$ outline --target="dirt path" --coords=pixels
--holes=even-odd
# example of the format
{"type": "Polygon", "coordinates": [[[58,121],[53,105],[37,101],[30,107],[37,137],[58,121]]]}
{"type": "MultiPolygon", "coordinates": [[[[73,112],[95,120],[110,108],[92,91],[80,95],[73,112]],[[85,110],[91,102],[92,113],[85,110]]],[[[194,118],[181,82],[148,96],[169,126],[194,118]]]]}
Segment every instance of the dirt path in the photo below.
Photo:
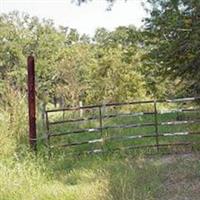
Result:
{"type": "Polygon", "coordinates": [[[160,167],[164,167],[164,173],[161,178],[162,179],[162,183],[160,186],[159,192],[156,196],[156,199],[161,200],[200,200],[200,154],[195,154],[189,153],[191,154],[183,154],[173,155],[163,156],[162,158],[158,159],[150,159],[150,162],[154,162],[155,165],[160,165],[160,167]]]}

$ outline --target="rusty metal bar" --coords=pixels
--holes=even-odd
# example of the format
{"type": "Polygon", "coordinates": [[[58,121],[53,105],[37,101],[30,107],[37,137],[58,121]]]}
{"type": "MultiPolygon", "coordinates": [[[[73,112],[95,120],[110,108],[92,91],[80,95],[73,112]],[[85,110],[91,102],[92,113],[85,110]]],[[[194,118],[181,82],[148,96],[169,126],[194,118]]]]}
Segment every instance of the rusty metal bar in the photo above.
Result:
{"type": "Polygon", "coordinates": [[[195,108],[197,109],[193,108],[191,109],[179,109],[165,110],[161,110],[158,112],[156,113],[160,114],[164,114],[177,113],[192,112],[199,112],[200,110],[199,108],[195,108]]]}
{"type": "Polygon", "coordinates": [[[155,126],[155,124],[153,123],[145,123],[141,124],[129,124],[125,125],[113,126],[106,126],[102,128],[104,129],[110,129],[125,128],[133,128],[144,127],[155,126]]]}
{"type": "MultiPolygon", "coordinates": [[[[143,104],[154,103],[154,100],[145,100],[143,101],[134,101],[130,102],[116,103],[101,104],[94,105],[90,105],[81,107],[75,107],[65,108],[57,109],[47,110],[47,112],[52,112],[69,111],[84,109],[97,108],[100,106],[107,106],[105,107],[114,106],[121,106],[126,105],[143,104]]],[[[198,100],[200,99],[200,97],[190,97],[186,98],[172,99],[163,99],[157,100],[157,103],[169,103],[184,102],[198,100]]]]}
{"type": "Polygon", "coordinates": [[[128,113],[121,113],[106,115],[104,115],[103,118],[111,118],[121,116],[125,117],[128,116],[136,117],[137,116],[150,115],[155,113],[153,112],[132,112],[128,113]]]}
{"type": "MultiPolygon", "coordinates": [[[[74,152],[69,152],[68,155],[77,155],[81,156],[79,155],[89,154],[104,153],[112,151],[113,152],[123,150],[135,149],[146,148],[153,148],[157,146],[155,145],[140,145],[136,146],[131,146],[119,148],[111,149],[107,150],[109,149],[95,149],[90,151],[74,152]]],[[[172,143],[166,144],[168,143],[160,144],[159,143],[159,147],[163,147],[178,146],[182,146],[195,145],[199,145],[200,143],[198,142],[184,142],[180,143],[172,143]]],[[[55,148],[58,146],[55,146],[51,148],[55,148]]]]}
{"type": "MultiPolygon", "coordinates": [[[[112,129],[130,128],[146,127],[155,126],[156,126],[156,123],[144,123],[142,124],[129,124],[125,125],[111,126],[98,127],[96,128],[82,129],[71,131],[60,133],[49,133],[49,137],[52,137],[64,135],[77,134],[87,132],[100,132],[101,130],[112,129]]],[[[200,120],[194,121],[196,120],[193,120],[189,121],[180,121],[162,122],[158,123],[157,121],[157,126],[172,125],[190,124],[199,124],[200,122],[200,120]]]]}
{"type": "MultiPolygon", "coordinates": [[[[158,146],[156,145],[136,145],[134,146],[130,146],[118,148],[110,149],[111,150],[105,149],[96,149],[89,151],[87,151],[79,152],[78,155],[83,154],[101,153],[105,153],[110,151],[114,152],[115,151],[128,150],[132,149],[149,148],[153,148],[158,146]]],[[[159,144],[159,147],[163,147],[176,146],[182,146],[195,145],[200,144],[199,142],[182,142],[178,143],[167,143],[159,144]]],[[[56,148],[58,146],[52,146],[52,148],[56,148]]]]}
{"type": "Polygon", "coordinates": [[[176,136],[181,136],[196,135],[200,135],[200,132],[196,131],[192,131],[188,132],[187,131],[185,132],[166,132],[158,135],[160,136],[169,137],[173,136],[171,137],[176,136]]]}
{"type": "MultiPolygon", "coordinates": [[[[112,126],[106,126],[102,127],[102,128],[102,130],[107,129],[128,128],[146,127],[149,126],[155,126],[155,124],[153,123],[144,123],[142,124],[130,124],[126,125],[112,126]]],[[[50,136],[55,136],[66,135],[79,133],[90,132],[99,132],[101,129],[101,128],[97,127],[99,128],[82,129],[73,131],[72,131],[60,133],[51,133],[50,136]]]]}
{"type": "MultiPolygon", "coordinates": [[[[133,149],[148,148],[153,148],[155,147],[156,149],[157,145],[138,145],[136,146],[129,146],[125,147],[117,148],[111,150],[111,151],[115,152],[114,151],[126,150],[133,149]]],[[[159,147],[163,147],[176,146],[182,146],[195,145],[199,145],[200,143],[198,142],[181,142],[179,143],[167,143],[159,144],[159,147]]],[[[92,153],[102,153],[110,151],[110,150],[96,149],[95,149],[91,151],[82,152],[85,153],[89,154],[92,153]]]]}
{"type": "Polygon", "coordinates": [[[87,144],[102,143],[104,141],[103,138],[99,138],[99,139],[90,140],[86,141],[76,142],[64,144],[59,145],[55,146],[51,146],[51,148],[58,147],[64,147],[77,146],[87,144]]]}
{"type": "Polygon", "coordinates": [[[200,120],[186,120],[182,121],[173,121],[161,122],[157,124],[161,126],[171,125],[175,125],[190,124],[199,124],[200,122],[200,120]]]}
{"type": "Polygon", "coordinates": [[[107,107],[112,106],[122,106],[127,105],[142,104],[146,104],[155,102],[152,100],[147,100],[145,101],[135,101],[131,102],[117,103],[100,104],[96,105],[90,105],[81,107],[77,107],[65,108],[57,109],[47,110],[47,112],[53,112],[68,111],[78,110],[82,109],[86,109],[97,108],[101,106],[107,107]]]}
{"type": "Polygon", "coordinates": [[[36,124],[36,111],[35,94],[35,66],[34,57],[32,56],[28,56],[27,62],[28,74],[28,101],[29,119],[29,141],[31,149],[35,151],[37,150],[37,145],[36,124]]]}
{"type": "MultiPolygon", "coordinates": [[[[111,129],[132,128],[145,127],[156,126],[156,125],[155,121],[154,123],[150,123],[134,124],[121,125],[113,126],[105,126],[100,128],[100,127],[95,128],[83,129],[66,132],[60,133],[50,133],[49,136],[59,136],[64,135],[75,134],[87,132],[98,132],[102,130],[100,129],[104,130],[107,129],[111,129]]],[[[200,122],[200,120],[190,120],[186,121],[176,121],[160,122],[158,123],[157,121],[157,126],[169,126],[174,125],[191,124],[199,124],[200,122]]]]}
{"type": "Polygon", "coordinates": [[[100,118],[96,116],[94,117],[83,118],[75,119],[71,119],[67,120],[57,121],[49,122],[50,125],[54,125],[66,123],[82,122],[87,121],[96,120],[100,118]]]}
{"type": "Polygon", "coordinates": [[[168,99],[164,101],[171,103],[172,102],[183,102],[190,101],[199,100],[200,98],[200,97],[189,97],[185,98],[173,99],[168,99]]]}
{"type": "MultiPolygon", "coordinates": [[[[119,113],[115,114],[103,115],[102,116],[103,119],[108,118],[123,117],[132,116],[137,117],[135,116],[151,115],[156,113],[154,112],[132,112],[128,113],[119,113]]],[[[50,125],[54,125],[66,123],[83,122],[88,121],[95,120],[99,119],[99,116],[94,116],[92,117],[84,118],[74,119],[64,120],[49,122],[50,125]]],[[[196,112],[200,111],[200,109],[179,109],[175,110],[165,110],[157,111],[157,114],[166,114],[175,113],[192,112],[196,112]]]]}
{"type": "MultiPolygon", "coordinates": [[[[136,112],[134,113],[122,113],[114,114],[106,115],[102,115],[102,119],[111,118],[118,117],[123,116],[121,117],[128,116],[137,116],[150,115],[155,113],[153,112],[136,112]]],[[[99,119],[99,116],[93,116],[95,117],[81,118],[77,119],[73,119],[58,121],[50,122],[50,125],[54,125],[58,124],[67,123],[79,122],[86,121],[95,120],[99,119]]]]}
{"type": "Polygon", "coordinates": [[[53,135],[53,137],[66,135],[75,134],[83,133],[88,132],[99,132],[100,130],[100,128],[91,128],[89,129],[83,129],[72,131],[67,132],[55,133],[50,133],[49,136],[52,137],[53,135]]]}
{"type": "MultiPolygon", "coordinates": [[[[156,137],[156,135],[152,133],[150,134],[143,135],[139,135],[121,136],[114,136],[110,137],[100,138],[95,139],[86,141],[76,142],[64,144],[53,146],[51,146],[51,148],[60,147],[64,147],[77,146],[86,144],[103,143],[105,141],[114,140],[112,141],[123,140],[132,140],[146,138],[152,137],[156,137]]],[[[158,134],[159,137],[166,137],[181,136],[198,135],[200,135],[200,132],[175,132],[173,133],[169,132],[171,133],[166,133],[158,134]]],[[[159,144],[157,144],[153,146],[157,147],[158,146],[159,148],[159,144]]]]}
{"type": "MultiPolygon", "coordinates": [[[[156,137],[155,133],[150,133],[145,135],[139,135],[137,134],[133,135],[121,136],[113,136],[101,138],[94,139],[86,141],[79,142],[63,144],[61,145],[66,145],[70,146],[70,144],[74,144],[72,145],[76,146],[76,143],[78,143],[77,146],[78,144],[84,142],[82,143],[87,144],[96,143],[108,140],[126,140],[139,139],[152,137],[156,137]]],[[[158,136],[161,137],[165,137],[182,136],[189,136],[196,135],[200,136],[200,132],[196,131],[192,131],[188,132],[187,131],[185,132],[169,132],[159,133],[158,136]]],[[[42,137],[37,137],[37,141],[47,140],[47,136],[40,136],[42,137]]],[[[58,146],[59,148],[59,145],[58,146]]]]}
{"type": "MultiPolygon", "coordinates": [[[[77,146],[87,144],[102,143],[106,141],[113,140],[113,141],[120,140],[124,140],[139,139],[146,137],[155,137],[155,135],[151,135],[153,134],[149,135],[128,136],[108,137],[95,139],[86,141],[78,142],[69,143],[65,144],[58,145],[55,147],[64,147],[77,146]]],[[[54,147],[56,146],[51,146],[54,147]]]]}

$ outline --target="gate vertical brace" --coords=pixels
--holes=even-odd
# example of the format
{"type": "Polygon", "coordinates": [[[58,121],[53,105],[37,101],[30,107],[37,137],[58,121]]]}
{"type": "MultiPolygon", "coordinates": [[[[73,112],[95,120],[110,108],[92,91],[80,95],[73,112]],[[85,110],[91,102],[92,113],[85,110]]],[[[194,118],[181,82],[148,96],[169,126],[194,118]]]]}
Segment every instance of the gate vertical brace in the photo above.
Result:
{"type": "Polygon", "coordinates": [[[156,140],[157,151],[159,151],[159,143],[158,128],[158,124],[157,113],[158,115],[157,110],[157,103],[155,99],[154,101],[154,114],[155,126],[156,140]]]}
{"type": "MultiPolygon", "coordinates": [[[[102,116],[102,110],[100,105],[99,108],[99,122],[101,134],[101,138],[103,139],[103,128],[102,125],[103,127],[102,116]]],[[[103,145],[104,140],[102,143],[103,145]]]]}
{"type": "Polygon", "coordinates": [[[29,55],[27,60],[28,80],[28,101],[29,119],[29,138],[30,148],[35,151],[37,150],[37,143],[36,126],[36,111],[35,94],[35,66],[34,57],[31,55],[29,55]]]}
{"type": "Polygon", "coordinates": [[[46,143],[48,150],[48,157],[50,158],[51,157],[51,153],[50,140],[50,135],[49,122],[48,113],[49,112],[45,111],[46,125],[46,143]]]}

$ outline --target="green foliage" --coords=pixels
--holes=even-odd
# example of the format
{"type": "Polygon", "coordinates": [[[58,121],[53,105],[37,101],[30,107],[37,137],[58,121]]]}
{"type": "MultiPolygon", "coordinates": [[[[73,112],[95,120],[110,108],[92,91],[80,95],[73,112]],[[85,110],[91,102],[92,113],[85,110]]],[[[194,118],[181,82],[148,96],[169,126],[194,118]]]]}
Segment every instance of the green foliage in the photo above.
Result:
{"type": "MultiPolygon", "coordinates": [[[[188,160],[165,159],[145,160],[143,156],[135,158],[121,154],[113,154],[112,157],[107,156],[85,157],[77,159],[57,151],[51,160],[47,160],[42,147],[36,158],[27,149],[27,130],[26,73],[26,58],[32,51],[36,57],[37,89],[38,101],[44,104],[51,103],[55,100],[68,105],[76,105],[82,100],[84,104],[134,100],[144,98],[170,96],[177,96],[177,85],[182,94],[199,94],[199,30],[199,1],[193,0],[147,0],[152,6],[150,18],[146,20],[146,27],[145,31],[138,30],[133,27],[119,27],[115,30],[110,32],[102,28],[97,30],[94,38],[79,34],[76,30],[65,27],[56,28],[51,20],[39,21],[38,18],[16,12],[0,15],[0,146],[0,200],[52,199],[65,200],[63,199],[79,200],[86,199],[91,200],[172,199],[178,196],[183,200],[188,194],[188,198],[199,199],[199,157],[188,160]]],[[[114,124],[121,124],[121,120],[109,121],[114,124]]],[[[88,0],[78,0],[79,4],[88,0]]],[[[115,0],[107,0],[112,4],[115,0]]],[[[175,130],[181,130],[178,125],[175,130]]],[[[169,116],[165,116],[166,122],[169,116]]],[[[136,120],[142,121],[142,117],[136,120]]],[[[162,131],[171,130],[168,128],[162,131]]]]}
{"type": "MultiPolygon", "coordinates": [[[[141,59],[145,52],[141,47],[142,34],[133,27],[118,27],[115,31],[109,32],[103,28],[97,30],[94,38],[90,38],[86,35],[79,35],[75,29],[70,29],[66,27],[55,28],[52,20],[44,20],[40,22],[37,17],[31,17],[28,15],[14,12],[7,15],[3,14],[0,19],[0,24],[3,31],[0,34],[1,41],[0,54],[0,74],[3,80],[2,83],[4,86],[5,80],[13,88],[24,93],[26,90],[26,64],[27,54],[34,53],[36,60],[36,72],[37,94],[39,100],[45,104],[56,101],[62,105],[77,105],[81,100],[84,104],[91,103],[117,101],[126,101],[135,98],[139,99],[147,96],[146,83],[142,69],[141,59]]],[[[150,97],[152,92],[148,91],[150,97]]]]}
{"type": "Polygon", "coordinates": [[[148,0],[152,7],[150,11],[150,17],[146,21],[146,29],[148,33],[151,33],[151,50],[148,59],[152,66],[154,65],[153,69],[158,75],[156,76],[161,76],[164,78],[169,77],[173,83],[175,79],[175,84],[179,89],[181,95],[186,94],[194,95],[198,95],[200,90],[199,79],[200,66],[199,61],[199,47],[200,39],[199,41],[200,27],[199,20],[200,2],[195,0],[173,0],[158,0],[160,1],[148,0]]]}
{"type": "Polygon", "coordinates": [[[141,58],[145,51],[140,48],[140,42],[141,36],[140,32],[133,27],[118,27],[115,31],[109,32],[103,28],[97,30],[93,40],[95,43],[93,50],[95,53],[95,57],[98,63],[90,68],[89,75],[90,85],[88,94],[90,94],[89,103],[94,99],[98,102],[102,102],[121,101],[126,101],[132,99],[145,97],[146,93],[145,80],[141,70],[141,58]]]}
{"type": "Polygon", "coordinates": [[[110,32],[103,28],[97,29],[95,36],[91,39],[86,35],[80,35],[76,30],[65,27],[55,28],[52,20],[44,20],[40,22],[37,17],[31,17],[25,14],[21,14],[14,12],[7,15],[3,14],[0,18],[0,25],[2,30],[0,34],[1,41],[0,54],[0,73],[1,79],[0,86],[7,82],[13,88],[24,93],[26,90],[26,58],[32,51],[36,59],[36,67],[37,95],[39,100],[45,104],[49,102],[62,105],[78,105],[81,100],[84,104],[95,103],[102,103],[114,101],[126,101],[134,99],[151,98],[162,98],[163,96],[196,95],[199,93],[198,44],[199,27],[197,18],[198,4],[192,1],[147,1],[152,5],[150,16],[146,21],[145,30],[141,31],[132,26],[126,27],[121,26],[110,32]]]}

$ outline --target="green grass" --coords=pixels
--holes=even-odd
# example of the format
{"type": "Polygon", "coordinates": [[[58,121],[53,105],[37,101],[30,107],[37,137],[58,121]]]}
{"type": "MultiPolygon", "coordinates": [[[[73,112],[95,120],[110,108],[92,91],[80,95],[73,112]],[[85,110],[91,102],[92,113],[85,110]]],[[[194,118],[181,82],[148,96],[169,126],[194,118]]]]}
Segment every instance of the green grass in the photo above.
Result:
{"type": "Polygon", "coordinates": [[[0,200],[14,200],[37,199],[41,200],[52,199],[65,200],[67,199],[80,200],[86,199],[91,200],[134,200],[172,199],[179,194],[184,200],[184,195],[197,200],[199,196],[198,195],[200,176],[200,167],[199,156],[193,156],[193,159],[189,159],[174,157],[166,158],[156,157],[152,159],[146,158],[142,156],[135,157],[127,156],[120,156],[115,154],[111,156],[106,156],[84,157],[80,159],[68,159],[63,155],[54,155],[50,161],[43,159],[28,156],[19,160],[8,160],[0,162],[0,200]],[[171,190],[170,194],[167,190],[171,190]]]}
{"type": "MultiPolygon", "coordinates": [[[[200,169],[199,154],[191,154],[184,156],[165,156],[157,154],[153,157],[148,157],[144,155],[144,151],[128,152],[121,151],[106,154],[73,156],[69,155],[67,150],[62,150],[52,151],[51,159],[48,158],[47,150],[44,146],[43,140],[39,142],[37,155],[31,152],[27,144],[27,112],[25,99],[19,95],[15,95],[10,99],[9,110],[5,106],[0,107],[1,111],[0,116],[0,140],[1,144],[0,153],[0,200],[55,200],[133,200],[151,200],[184,199],[186,198],[196,200],[199,198],[200,183],[200,169]],[[10,120],[11,110],[14,115],[14,119],[10,120]]],[[[146,132],[147,134],[154,130],[144,129],[135,131],[125,130],[107,132],[103,133],[109,135],[114,134],[129,135],[146,132]]],[[[78,140],[84,140],[97,135],[81,134],[71,139],[78,140]]],[[[132,118],[128,119],[124,118],[123,120],[111,120],[110,124],[128,123],[133,122],[132,118]]],[[[147,121],[152,119],[135,118],[138,122],[142,120],[147,121]]],[[[116,147],[119,143],[114,143],[108,147],[116,147]]],[[[165,116],[166,120],[176,116],[165,116]]],[[[45,130],[39,130],[41,135],[45,130]]],[[[162,131],[169,131],[167,127],[162,131]]],[[[57,142],[63,142],[59,138],[57,142]]],[[[66,140],[66,136],[62,139],[66,140]]],[[[122,146],[128,143],[123,143],[122,146]]],[[[195,129],[199,127],[192,127],[195,129]]],[[[151,142],[146,140],[144,142],[151,142]]]]}

